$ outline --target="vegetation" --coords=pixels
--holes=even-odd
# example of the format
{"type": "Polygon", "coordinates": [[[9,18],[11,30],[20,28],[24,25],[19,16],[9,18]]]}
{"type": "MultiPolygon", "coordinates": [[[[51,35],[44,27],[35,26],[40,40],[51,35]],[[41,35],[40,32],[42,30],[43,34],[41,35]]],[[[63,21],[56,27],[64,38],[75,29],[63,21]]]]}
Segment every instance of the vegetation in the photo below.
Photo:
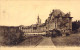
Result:
{"type": "Polygon", "coordinates": [[[53,42],[55,46],[80,46],[80,34],[71,34],[70,36],[66,36],[62,37],[64,36],[58,37],[54,37],[56,38],[52,37],[52,42],[53,42]]]}
{"type": "Polygon", "coordinates": [[[24,41],[23,41],[17,45],[20,46],[37,46],[43,39],[44,38],[40,35],[35,35],[37,36],[29,36],[24,38],[24,41]]]}
{"type": "Polygon", "coordinates": [[[62,36],[62,33],[58,30],[53,30],[52,33],[52,37],[61,36],[62,36]]]}
{"type": "Polygon", "coordinates": [[[62,34],[59,30],[53,29],[55,30],[50,30],[45,33],[47,33],[46,36],[56,37],[57,36],[62,36],[62,34]]]}
{"type": "Polygon", "coordinates": [[[0,26],[0,44],[3,45],[9,45],[7,46],[11,45],[9,46],[14,45],[15,45],[19,43],[21,40],[22,42],[22,38],[23,32],[20,31],[18,27],[10,27],[4,26],[0,26]]]}
{"type": "Polygon", "coordinates": [[[79,22],[75,21],[73,22],[72,23],[72,31],[75,33],[77,33],[79,28],[80,28],[80,22],[78,21],[79,22]]]}

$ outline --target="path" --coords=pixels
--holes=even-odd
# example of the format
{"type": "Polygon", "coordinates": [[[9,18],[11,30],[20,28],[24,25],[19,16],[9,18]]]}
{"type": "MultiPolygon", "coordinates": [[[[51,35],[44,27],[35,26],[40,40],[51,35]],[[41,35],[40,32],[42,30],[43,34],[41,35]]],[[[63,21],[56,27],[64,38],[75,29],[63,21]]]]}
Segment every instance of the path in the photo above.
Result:
{"type": "Polygon", "coordinates": [[[51,37],[42,37],[44,38],[42,42],[41,41],[39,45],[36,46],[54,46],[53,41],[52,43],[51,37]]]}

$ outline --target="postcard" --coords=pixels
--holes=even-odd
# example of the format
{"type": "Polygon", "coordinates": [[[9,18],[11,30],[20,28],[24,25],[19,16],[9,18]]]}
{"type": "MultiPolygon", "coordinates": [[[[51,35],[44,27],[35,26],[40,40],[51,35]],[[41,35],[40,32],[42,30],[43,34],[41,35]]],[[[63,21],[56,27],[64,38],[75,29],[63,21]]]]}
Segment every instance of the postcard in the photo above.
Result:
{"type": "Polygon", "coordinates": [[[74,49],[73,50],[79,49],[80,45],[80,13],[79,15],[80,11],[80,1],[78,0],[0,0],[0,50],[18,50],[16,49],[23,50],[33,50],[31,49],[36,50],[54,50],[52,49],[59,50],[57,49],[62,50],[66,49],[67,50],[72,49],[70,50],[74,49]]]}

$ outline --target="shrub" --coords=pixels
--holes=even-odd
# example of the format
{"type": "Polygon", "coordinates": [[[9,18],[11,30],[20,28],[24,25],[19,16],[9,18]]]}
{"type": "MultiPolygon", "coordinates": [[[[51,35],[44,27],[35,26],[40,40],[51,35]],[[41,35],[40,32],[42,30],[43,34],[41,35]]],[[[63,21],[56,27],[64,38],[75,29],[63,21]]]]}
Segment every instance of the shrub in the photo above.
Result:
{"type": "Polygon", "coordinates": [[[61,36],[62,36],[62,33],[58,30],[53,30],[52,33],[52,37],[61,36]]]}
{"type": "Polygon", "coordinates": [[[71,33],[66,33],[66,36],[69,36],[70,34],[71,33]]]}

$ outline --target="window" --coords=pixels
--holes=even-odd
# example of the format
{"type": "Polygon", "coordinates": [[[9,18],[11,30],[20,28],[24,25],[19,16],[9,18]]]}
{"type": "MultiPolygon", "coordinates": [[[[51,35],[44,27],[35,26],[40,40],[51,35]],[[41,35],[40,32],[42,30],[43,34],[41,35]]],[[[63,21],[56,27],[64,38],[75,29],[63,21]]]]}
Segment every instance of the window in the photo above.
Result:
{"type": "Polygon", "coordinates": [[[33,30],[36,30],[37,28],[38,27],[33,27],[33,30]]]}

